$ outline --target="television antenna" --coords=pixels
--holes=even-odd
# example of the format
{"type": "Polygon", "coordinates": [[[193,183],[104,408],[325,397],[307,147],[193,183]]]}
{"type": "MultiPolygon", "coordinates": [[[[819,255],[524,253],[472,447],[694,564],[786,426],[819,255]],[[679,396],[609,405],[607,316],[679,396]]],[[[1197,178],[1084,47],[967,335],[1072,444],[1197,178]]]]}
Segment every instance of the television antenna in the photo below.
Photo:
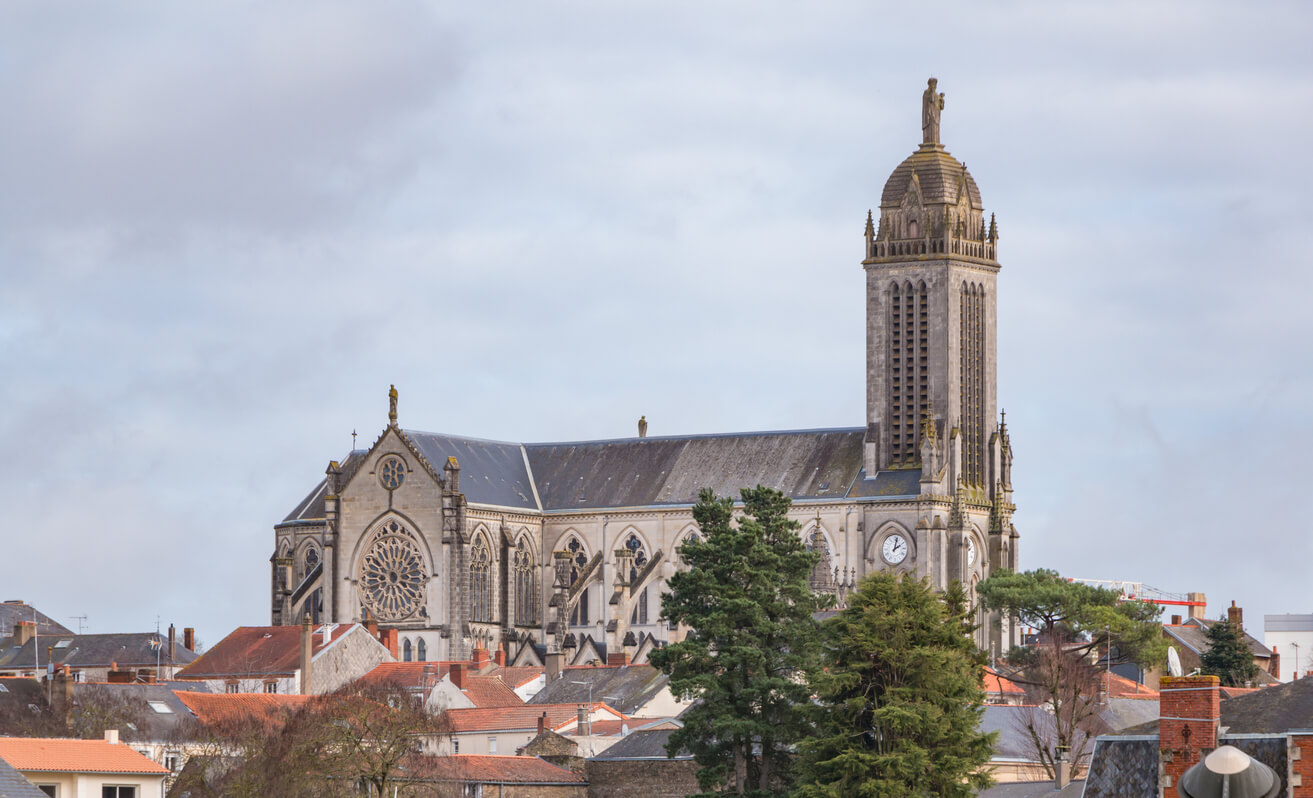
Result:
{"type": "Polygon", "coordinates": [[[87,615],[79,615],[72,616],[70,617],[77,622],[79,636],[84,633],[84,628],[88,619],[87,615]]]}

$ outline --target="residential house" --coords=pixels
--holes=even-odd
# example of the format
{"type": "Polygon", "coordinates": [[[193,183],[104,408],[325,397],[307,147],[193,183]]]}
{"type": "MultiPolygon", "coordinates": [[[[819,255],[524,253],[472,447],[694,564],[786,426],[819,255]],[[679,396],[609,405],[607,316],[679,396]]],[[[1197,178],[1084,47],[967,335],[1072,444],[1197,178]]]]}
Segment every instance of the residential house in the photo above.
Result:
{"type": "Polygon", "coordinates": [[[180,646],[171,626],[167,636],[156,632],[99,634],[41,634],[38,626],[28,622],[19,622],[0,653],[0,675],[39,676],[45,673],[51,664],[65,667],[76,680],[92,682],[117,681],[156,681],[171,678],[182,667],[194,661],[197,656],[190,647],[190,634],[180,646]]]}
{"type": "Polygon", "coordinates": [[[44,794],[53,798],[84,798],[89,795],[104,798],[163,798],[168,770],[119,741],[116,731],[108,731],[104,740],[88,740],[57,738],[0,737],[0,758],[18,771],[44,794]]]}
{"type": "Polygon", "coordinates": [[[681,750],[673,758],[666,755],[666,747],[674,727],[663,723],[661,728],[634,731],[600,753],[586,760],[585,771],[589,785],[589,798],[679,798],[699,791],[696,777],[698,766],[689,752],[681,750]]]}
{"type": "Polygon", "coordinates": [[[18,771],[4,761],[0,759],[0,798],[49,798],[50,793],[36,787],[18,771]]]}
{"type": "MultiPolygon", "coordinates": [[[[524,746],[542,731],[548,729],[564,734],[578,730],[588,731],[589,725],[601,721],[626,719],[623,714],[602,703],[591,704],[526,705],[506,707],[449,709],[442,714],[440,721],[445,730],[426,746],[427,752],[438,754],[509,754],[524,746]]],[[[596,739],[586,733],[583,747],[599,751],[619,738],[596,739]]]]}
{"type": "MultiPolygon", "coordinates": [[[[1199,617],[1182,618],[1178,615],[1171,618],[1171,622],[1163,626],[1164,634],[1169,644],[1176,649],[1184,673],[1190,673],[1201,667],[1201,658],[1211,645],[1207,637],[1208,631],[1218,621],[1199,617]]],[[[1244,637],[1253,654],[1255,663],[1260,670],[1255,686],[1278,683],[1280,674],[1280,656],[1264,643],[1245,631],[1244,637]]],[[[1243,610],[1232,603],[1228,610],[1228,622],[1244,630],[1243,610]]],[[[1161,670],[1153,670],[1145,674],[1144,682],[1154,688],[1163,674],[1161,670]]]]}
{"type": "Polygon", "coordinates": [[[1160,719],[1097,739],[1084,794],[1085,798],[1126,797],[1155,798],[1164,792],[1173,793],[1183,773],[1220,745],[1231,745],[1273,769],[1281,779],[1279,795],[1297,798],[1313,794],[1313,693],[1313,678],[1238,694],[1226,699],[1215,676],[1163,677],[1160,687],[1160,719]]]}
{"type": "Polygon", "coordinates": [[[358,679],[382,663],[395,660],[392,653],[361,624],[326,624],[317,627],[309,623],[298,626],[239,627],[176,675],[179,680],[205,682],[212,692],[231,693],[320,694],[328,693],[358,679]]]}
{"type": "Polygon", "coordinates": [[[564,668],[559,677],[548,681],[529,703],[533,705],[554,704],[577,704],[601,701],[628,717],[657,718],[679,716],[692,702],[677,700],[670,689],[668,676],[652,666],[623,664],[606,666],[572,666],[564,668]]]}
{"type": "Polygon", "coordinates": [[[477,755],[461,754],[448,756],[417,756],[408,761],[403,772],[404,777],[415,782],[453,786],[452,793],[467,798],[586,798],[590,794],[583,774],[557,766],[537,757],[500,755],[477,755]]]}

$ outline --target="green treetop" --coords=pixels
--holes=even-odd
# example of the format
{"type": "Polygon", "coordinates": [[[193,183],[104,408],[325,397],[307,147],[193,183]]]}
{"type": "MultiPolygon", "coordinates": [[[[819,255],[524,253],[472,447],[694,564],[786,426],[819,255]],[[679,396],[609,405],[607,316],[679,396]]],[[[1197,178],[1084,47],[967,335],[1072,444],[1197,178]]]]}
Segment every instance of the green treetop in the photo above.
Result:
{"type": "Polygon", "coordinates": [[[735,522],[733,500],[704,489],[692,511],[701,536],[683,544],[678,554],[688,568],[670,578],[663,600],[663,618],[689,627],[686,639],[651,653],[649,661],[669,675],[671,689],[679,697],[695,697],[700,700],[680,717],[685,725],[671,735],[669,752],[687,749],[701,767],[698,778],[705,795],[784,796],[792,785],[792,748],[808,731],[806,712],[812,694],[809,684],[818,644],[818,625],[812,615],[824,604],[810,588],[809,576],[819,557],[806,549],[798,533],[799,524],[787,518],[791,501],[778,491],[759,486],[741,491],[743,515],[735,522]]]}
{"type": "Polygon", "coordinates": [[[865,578],[848,598],[848,607],[823,625],[826,670],[815,681],[818,703],[816,732],[802,743],[798,795],[802,798],[873,798],[889,796],[969,796],[990,783],[982,768],[993,752],[993,735],[978,730],[984,696],[982,685],[983,656],[972,643],[969,610],[961,585],[955,582],[944,595],[934,592],[926,581],[882,572],[865,578]]]}
{"type": "Polygon", "coordinates": [[[1208,628],[1206,634],[1210,644],[1208,649],[1201,657],[1201,673],[1218,676],[1223,686],[1242,687],[1256,678],[1260,669],[1254,662],[1254,655],[1241,628],[1223,619],[1211,624],[1208,628]]]}
{"type": "Polygon", "coordinates": [[[1158,619],[1162,608],[1144,601],[1123,601],[1118,592],[1068,580],[1054,571],[1044,569],[1022,573],[998,571],[977,586],[984,605],[1036,630],[1036,645],[1008,651],[1008,662],[1021,670],[1012,676],[1047,712],[1036,713],[1028,729],[1038,757],[1051,775],[1058,752],[1067,752],[1078,768],[1099,728],[1098,683],[1112,664],[1133,661],[1146,669],[1163,663],[1167,651],[1158,619]],[[1094,664],[1101,656],[1105,660],[1102,669],[1094,664]]]}

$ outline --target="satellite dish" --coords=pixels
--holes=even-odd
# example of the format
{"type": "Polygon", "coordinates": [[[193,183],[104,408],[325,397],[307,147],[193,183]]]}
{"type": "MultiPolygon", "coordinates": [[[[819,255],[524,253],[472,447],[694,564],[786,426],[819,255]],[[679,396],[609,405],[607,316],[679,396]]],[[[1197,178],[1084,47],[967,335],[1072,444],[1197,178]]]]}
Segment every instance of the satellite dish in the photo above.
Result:
{"type": "Polygon", "coordinates": [[[1183,675],[1183,670],[1178,653],[1174,646],[1169,646],[1167,656],[1168,662],[1167,666],[1169,675],[1173,677],[1179,677],[1183,675]]]}

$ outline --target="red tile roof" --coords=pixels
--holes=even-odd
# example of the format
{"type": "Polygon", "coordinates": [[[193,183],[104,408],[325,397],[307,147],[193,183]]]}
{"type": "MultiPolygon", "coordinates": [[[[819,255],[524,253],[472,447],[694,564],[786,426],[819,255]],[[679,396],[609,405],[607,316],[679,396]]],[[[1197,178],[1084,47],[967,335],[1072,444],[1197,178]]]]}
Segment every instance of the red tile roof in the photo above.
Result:
{"type": "Polygon", "coordinates": [[[77,739],[0,737],[0,758],[18,771],[86,773],[112,773],[142,775],[167,775],[169,771],[126,745],[109,743],[103,740],[85,740],[77,739]]]}
{"type": "Polygon", "coordinates": [[[280,727],[284,717],[312,700],[311,696],[254,693],[218,694],[183,691],[174,691],[179,699],[197,718],[201,723],[206,725],[239,723],[253,721],[267,726],[280,727]]]}
{"type": "Polygon", "coordinates": [[[1014,682],[987,668],[984,672],[983,683],[984,689],[987,693],[1024,696],[1024,690],[1014,682]]]}
{"type": "Polygon", "coordinates": [[[538,666],[519,666],[515,667],[497,667],[485,675],[500,677],[502,681],[514,690],[538,678],[543,675],[544,669],[538,666]]]}
{"type": "MultiPolygon", "coordinates": [[[[480,707],[451,709],[446,710],[438,721],[453,733],[520,730],[536,731],[538,718],[547,713],[547,728],[557,730],[577,720],[578,704],[554,704],[532,705],[525,704],[520,706],[484,708],[480,707]]],[[[593,710],[602,709],[613,714],[616,719],[623,719],[623,715],[602,703],[596,703],[593,710]]]]}
{"type": "Polygon", "coordinates": [[[1159,692],[1148,687],[1114,673],[1105,672],[1103,677],[1107,679],[1108,696],[1122,698],[1139,698],[1155,700],[1159,699],[1159,692]]]}
{"type": "Polygon", "coordinates": [[[525,704],[524,700],[517,694],[497,676],[468,676],[464,676],[462,693],[477,707],[505,707],[520,706],[525,704]]]}
{"type": "Polygon", "coordinates": [[[431,684],[446,675],[450,669],[451,662],[385,662],[378,665],[359,679],[358,683],[365,686],[382,687],[395,687],[418,689],[431,684]]]}
{"type": "MultiPolygon", "coordinates": [[[[274,626],[270,627],[239,627],[176,675],[179,680],[195,679],[254,678],[273,676],[290,676],[300,668],[300,646],[301,626],[274,626]]],[[[334,624],[316,627],[313,639],[312,656],[343,637],[358,626],[354,624],[334,624]],[[328,629],[328,642],[322,632],[328,629]]]]}
{"type": "Polygon", "coordinates": [[[486,784],[586,784],[583,774],[559,767],[537,757],[496,755],[453,755],[449,756],[427,756],[415,757],[409,760],[405,769],[408,776],[421,780],[466,782],[486,784]]]}

